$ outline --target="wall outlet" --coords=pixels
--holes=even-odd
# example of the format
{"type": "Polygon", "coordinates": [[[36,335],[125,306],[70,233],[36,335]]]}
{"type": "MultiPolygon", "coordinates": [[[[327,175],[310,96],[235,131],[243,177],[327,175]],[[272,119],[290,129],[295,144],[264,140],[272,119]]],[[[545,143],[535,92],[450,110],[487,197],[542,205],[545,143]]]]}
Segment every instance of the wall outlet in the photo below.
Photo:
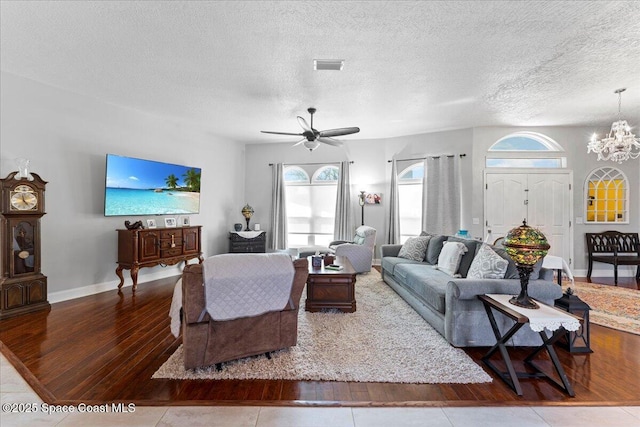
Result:
{"type": "Polygon", "coordinates": [[[576,217],[576,224],[583,224],[583,217],[576,217]]]}
{"type": "Polygon", "coordinates": [[[480,219],[478,218],[474,218],[472,219],[473,225],[479,225],[480,223],[480,219]]]}

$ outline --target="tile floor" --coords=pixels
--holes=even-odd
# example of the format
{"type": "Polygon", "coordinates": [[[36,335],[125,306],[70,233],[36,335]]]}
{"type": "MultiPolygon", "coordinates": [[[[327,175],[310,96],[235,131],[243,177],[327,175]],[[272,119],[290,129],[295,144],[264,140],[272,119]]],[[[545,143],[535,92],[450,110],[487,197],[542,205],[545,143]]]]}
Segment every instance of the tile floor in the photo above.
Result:
{"type": "Polygon", "coordinates": [[[43,413],[42,401],[22,378],[4,356],[0,354],[0,400],[3,408],[0,414],[0,425],[4,427],[19,426],[42,427],[57,426],[149,426],[168,427],[172,426],[259,427],[313,427],[317,426],[348,427],[463,426],[515,426],[519,427],[538,426],[620,427],[625,426],[640,426],[640,407],[476,407],[454,408],[318,408],[284,407],[134,407],[133,411],[101,413],[80,412],[68,413],[43,413]],[[36,413],[14,413],[7,410],[6,404],[35,404],[36,413]]]}

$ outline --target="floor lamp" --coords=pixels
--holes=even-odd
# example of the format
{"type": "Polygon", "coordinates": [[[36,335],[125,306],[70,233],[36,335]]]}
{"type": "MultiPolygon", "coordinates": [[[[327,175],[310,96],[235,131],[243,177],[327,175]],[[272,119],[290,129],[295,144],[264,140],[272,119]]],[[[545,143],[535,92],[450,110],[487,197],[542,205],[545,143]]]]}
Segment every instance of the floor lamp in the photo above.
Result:
{"type": "Polygon", "coordinates": [[[364,216],[365,196],[365,191],[360,191],[359,200],[359,204],[361,207],[361,225],[364,225],[364,216]]]}

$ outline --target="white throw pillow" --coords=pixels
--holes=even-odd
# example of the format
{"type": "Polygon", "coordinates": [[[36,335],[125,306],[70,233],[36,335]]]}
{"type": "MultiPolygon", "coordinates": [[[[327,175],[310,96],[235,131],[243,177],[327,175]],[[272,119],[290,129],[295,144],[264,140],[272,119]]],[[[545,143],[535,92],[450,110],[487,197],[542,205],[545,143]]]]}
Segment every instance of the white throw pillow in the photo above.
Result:
{"type": "Polygon", "coordinates": [[[429,236],[421,236],[419,237],[414,237],[408,238],[400,250],[398,256],[399,257],[416,261],[424,261],[429,241],[431,237],[429,236]]]}
{"type": "Polygon", "coordinates": [[[500,279],[504,278],[509,262],[495,252],[486,244],[482,244],[479,249],[468,271],[467,278],[486,279],[500,279]]]}
{"type": "Polygon", "coordinates": [[[453,277],[461,277],[461,275],[457,273],[463,254],[467,252],[468,248],[463,243],[457,242],[450,242],[445,242],[438,258],[438,263],[436,268],[453,277]]]}

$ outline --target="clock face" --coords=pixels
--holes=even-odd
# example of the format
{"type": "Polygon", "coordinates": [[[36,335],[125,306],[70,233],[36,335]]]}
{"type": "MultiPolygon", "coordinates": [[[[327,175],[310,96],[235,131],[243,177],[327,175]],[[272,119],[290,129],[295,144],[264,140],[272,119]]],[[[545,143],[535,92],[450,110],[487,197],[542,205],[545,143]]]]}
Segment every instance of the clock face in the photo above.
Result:
{"type": "Polygon", "coordinates": [[[27,185],[18,185],[11,192],[10,198],[11,210],[26,211],[33,210],[37,207],[38,201],[37,193],[35,192],[33,188],[27,185]]]}

